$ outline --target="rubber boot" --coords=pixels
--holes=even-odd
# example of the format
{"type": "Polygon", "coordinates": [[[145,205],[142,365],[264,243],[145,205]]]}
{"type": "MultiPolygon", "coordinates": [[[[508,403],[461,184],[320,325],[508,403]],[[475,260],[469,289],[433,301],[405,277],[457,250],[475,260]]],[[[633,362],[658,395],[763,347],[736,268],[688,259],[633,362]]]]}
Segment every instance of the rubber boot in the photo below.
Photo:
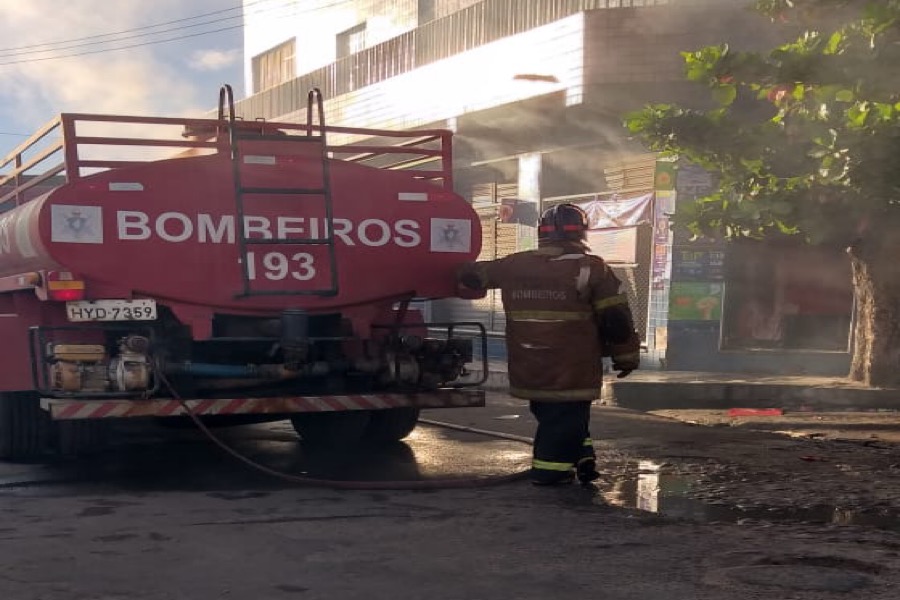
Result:
{"type": "Polygon", "coordinates": [[[572,483],[575,479],[575,475],[571,470],[562,472],[554,471],[549,471],[541,469],[532,469],[530,476],[532,484],[538,486],[546,486],[567,485],[572,483]]]}
{"type": "Polygon", "coordinates": [[[582,484],[587,484],[600,478],[600,474],[596,469],[596,459],[592,457],[587,457],[580,459],[576,465],[576,472],[578,480],[582,484]]]}

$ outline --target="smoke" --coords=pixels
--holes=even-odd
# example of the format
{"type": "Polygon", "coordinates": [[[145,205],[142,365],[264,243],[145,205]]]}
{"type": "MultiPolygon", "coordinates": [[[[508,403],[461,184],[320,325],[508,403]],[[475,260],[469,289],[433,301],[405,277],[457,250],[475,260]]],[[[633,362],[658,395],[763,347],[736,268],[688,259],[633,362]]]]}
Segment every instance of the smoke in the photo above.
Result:
{"type": "Polygon", "coordinates": [[[219,71],[237,63],[240,59],[240,50],[234,49],[229,51],[213,50],[202,50],[196,51],[191,55],[191,59],[188,64],[193,69],[199,71],[219,71]]]}
{"type": "MultiPolygon", "coordinates": [[[[111,48],[177,37],[240,23],[240,10],[220,14],[235,17],[221,24],[180,31],[171,28],[198,21],[187,21],[149,30],[133,31],[124,35],[133,35],[168,29],[168,33],[139,37],[117,42],[104,34],[120,32],[234,7],[235,3],[216,0],[133,2],[33,0],[26,2],[3,0],[3,19],[0,26],[0,132],[28,133],[61,112],[79,112],[167,116],[198,116],[215,105],[220,81],[224,75],[237,81],[241,75],[240,54],[241,29],[234,29],[221,33],[192,37],[169,43],[147,45],[116,51],[111,48]]],[[[11,148],[23,138],[0,137],[0,144],[11,148]]]]}

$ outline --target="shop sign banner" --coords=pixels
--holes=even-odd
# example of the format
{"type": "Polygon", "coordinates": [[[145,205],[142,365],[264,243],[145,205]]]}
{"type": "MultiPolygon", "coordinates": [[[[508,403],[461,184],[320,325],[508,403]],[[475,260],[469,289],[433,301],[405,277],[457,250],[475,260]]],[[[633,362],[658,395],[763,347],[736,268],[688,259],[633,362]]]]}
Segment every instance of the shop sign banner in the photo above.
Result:
{"type": "Polygon", "coordinates": [[[621,263],[636,264],[637,227],[626,227],[624,228],[616,228],[589,230],[587,236],[587,241],[592,253],[602,257],[604,261],[610,264],[621,263]]]}
{"type": "Polygon", "coordinates": [[[652,204],[653,192],[636,197],[625,199],[616,198],[601,200],[596,200],[578,205],[588,214],[589,229],[595,229],[618,228],[638,225],[650,220],[650,208],[652,204]]]}

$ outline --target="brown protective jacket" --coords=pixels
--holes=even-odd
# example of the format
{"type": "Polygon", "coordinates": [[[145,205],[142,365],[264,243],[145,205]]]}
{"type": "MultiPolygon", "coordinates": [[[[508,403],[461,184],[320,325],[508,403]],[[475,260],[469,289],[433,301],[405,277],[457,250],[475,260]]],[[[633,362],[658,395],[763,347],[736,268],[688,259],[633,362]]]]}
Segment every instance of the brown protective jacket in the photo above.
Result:
{"type": "Polygon", "coordinates": [[[611,354],[615,364],[629,368],[637,368],[639,361],[639,339],[633,332],[633,323],[626,296],[620,292],[620,282],[601,258],[588,254],[585,246],[576,242],[563,242],[545,246],[535,250],[516,253],[497,260],[471,263],[461,268],[459,275],[461,285],[470,288],[500,288],[507,320],[506,331],[510,392],[514,396],[530,400],[551,401],[573,401],[592,400],[598,397],[602,380],[602,355],[611,354]],[[604,341],[601,327],[603,311],[614,310],[626,317],[631,334],[628,341],[614,346],[604,341]]]}

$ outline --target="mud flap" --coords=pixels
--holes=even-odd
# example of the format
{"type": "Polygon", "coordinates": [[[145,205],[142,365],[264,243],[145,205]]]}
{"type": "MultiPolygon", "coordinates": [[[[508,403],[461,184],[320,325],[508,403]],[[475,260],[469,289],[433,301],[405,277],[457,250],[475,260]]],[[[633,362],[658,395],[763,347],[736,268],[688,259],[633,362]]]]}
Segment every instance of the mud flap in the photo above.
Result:
{"type": "Polygon", "coordinates": [[[52,425],[48,414],[41,409],[39,397],[35,394],[14,392],[0,394],[0,458],[12,460],[27,460],[37,458],[47,454],[50,448],[52,425]]]}

